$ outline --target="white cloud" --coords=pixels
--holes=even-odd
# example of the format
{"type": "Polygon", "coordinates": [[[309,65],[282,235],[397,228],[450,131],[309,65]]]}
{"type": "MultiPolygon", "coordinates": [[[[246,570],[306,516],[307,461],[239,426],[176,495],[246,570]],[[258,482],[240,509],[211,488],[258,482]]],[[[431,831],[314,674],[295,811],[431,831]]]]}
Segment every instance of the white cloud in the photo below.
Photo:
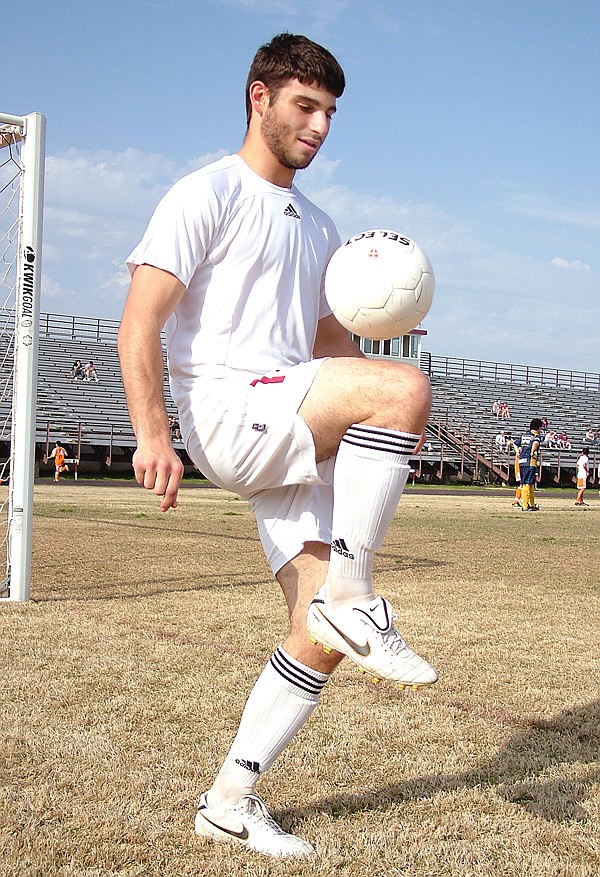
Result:
{"type": "Polygon", "coordinates": [[[503,194],[503,204],[508,211],[518,215],[540,220],[553,224],[578,226],[587,229],[600,229],[600,210],[597,205],[583,204],[557,204],[551,201],[544,196],[534,192],[517,192],[513,191],[503,194]]]}
{"type": "Polygon", "coordinates": [[[74,311],[83,316],[97,316],[115,319],[120,317],[128,278],[124,267],[117,270],[140,237],[158,201],[175,180],[222,156],[225,150],[194,157],[180,166],[159,153],[145,153],[134,148],[120,151],[71,149],[62,154],[49,156],[46,163],[43,260],[46,274],[42,290],[42,309],[74,311]]]}
{"type": "Polygon", "coordinates": [[[44,298],[47,299],[57,299],[61,300],[76,299],[77,295],[73,290],[69,290],[62,287],[61,284],[51,277],[44,273],[42,273],[41,282],[41,286],[44,298]]]}
{"type": "Polygon", "coordinates": [[[578,271],[591,271],[591,266],[579,260],[567,260],[560,257],[556,257],[551,260],[551,264],[556,267],[563,269],[568,269],[578,271]]]}

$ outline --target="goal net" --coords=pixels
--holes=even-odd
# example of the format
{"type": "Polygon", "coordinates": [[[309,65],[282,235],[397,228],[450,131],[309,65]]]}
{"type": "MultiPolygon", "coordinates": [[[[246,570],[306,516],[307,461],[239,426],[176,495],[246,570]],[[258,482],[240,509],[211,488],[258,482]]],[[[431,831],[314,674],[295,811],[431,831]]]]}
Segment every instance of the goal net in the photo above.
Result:
{"type": "Polygon", "coordinates": [[[30,595],[31,553],[35,459],[35,421],[40,298],[42,221],[46,121],[43,115],[34,113],[22,117],[0,113],[0,511],[0,539],[3,567],[0,571],[0,599],[27,601],[30,595]]]}

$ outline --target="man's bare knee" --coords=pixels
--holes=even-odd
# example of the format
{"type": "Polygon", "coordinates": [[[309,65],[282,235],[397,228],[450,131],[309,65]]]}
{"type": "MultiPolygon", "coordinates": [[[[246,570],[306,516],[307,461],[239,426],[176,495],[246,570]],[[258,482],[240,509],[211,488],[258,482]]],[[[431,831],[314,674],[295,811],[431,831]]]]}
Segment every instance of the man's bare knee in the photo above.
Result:
{"type": "Polygon", "coordinates": [[[322,365],[298,412],[310,428],[315,440],[318,460],[325,459],[336,452],[341,438],[351,424],[358,423],[417,434],[423,431],[428,420],[431,404],[431,389],[429,380],[423,372],[410,364],[354,358],[332,358],[322,365]]]}

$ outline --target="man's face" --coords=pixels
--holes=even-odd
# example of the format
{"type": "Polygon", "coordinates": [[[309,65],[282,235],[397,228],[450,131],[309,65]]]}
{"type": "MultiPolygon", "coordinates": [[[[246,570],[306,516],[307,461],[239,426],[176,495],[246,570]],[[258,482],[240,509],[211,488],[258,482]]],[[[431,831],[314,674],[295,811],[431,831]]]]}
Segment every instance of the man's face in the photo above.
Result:
{"type": "Polygon", "coordinates": [[[283,167],[294,170],[307,167],[315,156],[327,136],[333,115],[336,111],[336,97],[322,87],[304,85],[295,79],[289,81],[276,92],[269,95],[269,103],[262,117],[261,124],[261,134],[265,144],[283,167]]]}

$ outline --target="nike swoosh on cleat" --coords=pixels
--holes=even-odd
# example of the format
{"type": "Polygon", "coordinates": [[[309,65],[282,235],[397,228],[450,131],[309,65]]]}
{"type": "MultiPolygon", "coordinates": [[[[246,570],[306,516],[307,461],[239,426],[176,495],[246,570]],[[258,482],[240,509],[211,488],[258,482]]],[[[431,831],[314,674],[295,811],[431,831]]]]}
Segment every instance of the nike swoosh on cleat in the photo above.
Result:
{"type": "MultiPolygon", "coordinates": [[[[241,831],[237,831],[218,824],[207,817],[205,813],[202,812],[202,818],[206,820],[211,825],[228,835],[240,840],[247,840],[249,836],[248,829],[244,826],[241,831]]],[[[199,808],[198,812],[201,812],[203,808],[199,808]]]]}
{"type": "Polygon", "coordinates": [[[315,606],[315,610],[320,612],[322,616],[350,647],[354,651],[359,655],[366,658],[371,652],[370,646],[368,643],[364,645],[357,644],[335,625],[323,612],[319,606],[315,606]]]}
{"type": "Polygon", "coordinates": [[[380,607],[379,606],[369,607],[370,617],[364,610],[357,607],[355,609],[356,612],[361,613],[367,618],[370,623],[382,633],[385,633],[391,627],[391,620],[390,620],[386,605],[383,605],[385,625],[383,627],[376,619],[373,613],[377,611],[380,607]]]}

